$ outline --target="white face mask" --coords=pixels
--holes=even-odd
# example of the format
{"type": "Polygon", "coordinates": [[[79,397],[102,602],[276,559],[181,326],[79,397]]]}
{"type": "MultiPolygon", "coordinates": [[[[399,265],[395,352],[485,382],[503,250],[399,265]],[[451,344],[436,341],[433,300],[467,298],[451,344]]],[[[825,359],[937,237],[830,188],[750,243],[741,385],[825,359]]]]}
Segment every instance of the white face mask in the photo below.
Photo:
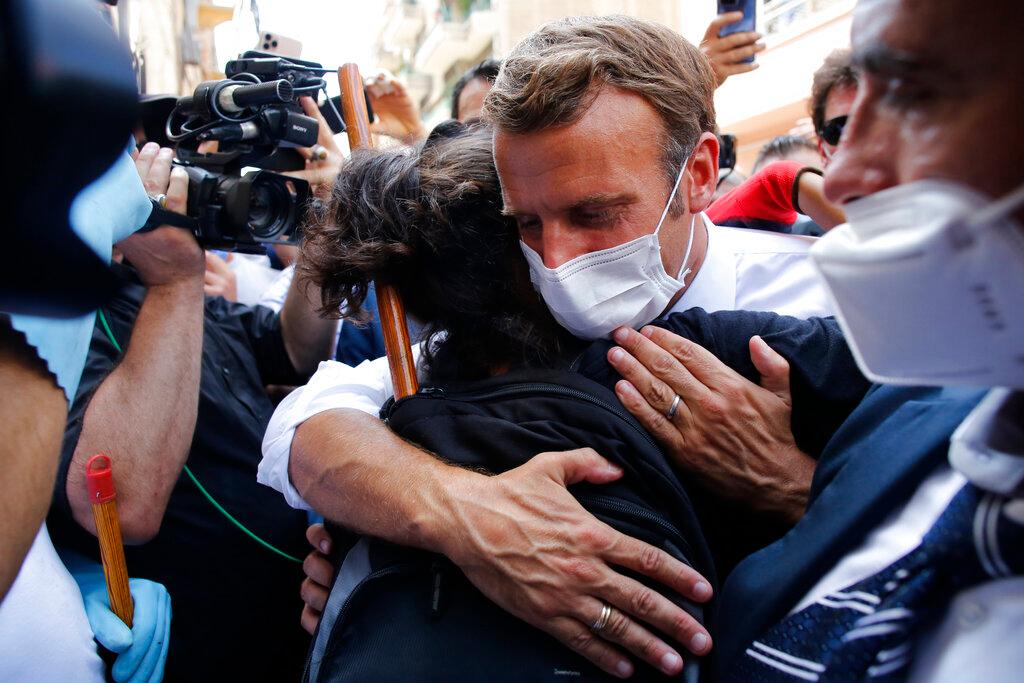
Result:
{"type": "Polygon", "coordinates": [[[555,268],[547,268],[538,253],[521,241],[520,245],[530,268],[531,280],[555,319],[575,336],[590,340],[609,337],[620,326],[639,327],[650,322],[663,312],[672,298],[682,288],[689,269],[683,272],[691,252],[694,234],[694,223],[691,218],[690,234],[680,270],[675,278],[668,275],[663,266],[658,235],[675,197],[683,174],[681,170],[654,232],[617,246],[584,254],[555,268]]]}
{"type": "Polygon", "coordinates": [[[810,250],[831,294],[838,317],[861,369],[874,381],[897,384],[999,386],[1024,388],[1024,232],[1010,216],[1024,201],[1024,185],[996,203],[961,184],[943,180],[922,180],[882,191],[845,206],[848,223],[834,228],[810,250]]]}

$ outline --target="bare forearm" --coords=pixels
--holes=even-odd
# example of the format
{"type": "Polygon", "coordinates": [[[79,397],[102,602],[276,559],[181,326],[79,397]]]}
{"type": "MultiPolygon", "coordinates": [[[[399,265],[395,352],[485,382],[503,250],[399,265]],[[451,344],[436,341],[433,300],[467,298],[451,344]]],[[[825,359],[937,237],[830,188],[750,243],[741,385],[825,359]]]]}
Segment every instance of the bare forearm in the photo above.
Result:
{"type": "Polygon", "coordinates": [[[4,550],[0,557],[0,601],[12,584],[49,508],[58,461],[67,408],[65,396],[43,365],[17,335],[8,329],[1,329],[0,334],[0,395],[9,397],[0,413],[0,431],[4,436],[0,452],[0,461],[5,473],[0,479],[0,542],[4,550]]]}
{"type": "Polygon", "coordinates": [[[311,374],[320,362],[329,358],[337,331],[338,320],[322,318],[317,311],[320,289],[301,276],[298,267],[281,312],[282,329],[285,346],[293,366],[300,374],[311,374]]]}
{"type": "Polygon", "coordinates": [[[131,340],[120,363],[98,388],[88,406],[67,479],[67,493],[76,519],[85,529],[95,532],[84,483],[84,464],[91,455],[101,451],[111,454],[115,468],[124,536],[128,542],[143,542],[156,533],[172,489],[188,456],[196,422],[201,365],[203,330],[203,291],[201,278],[149,288],[134,325],[131,340]]]}
{"type": "Polygon", "coordinates": [[[482,475],[445,464],[434,457],[397,437],[376,417],[354,410],[335,410],[319,414],[309,419],[296,430],[291,449],[289,471],[291,480],[305,500],[324,516],[354,531],[375,536],[392,542],[444,552],[441,526],[437,521],[445,518],[450,492],[461,486],[467,486],[482,475]]]}
{"type": "Polygon", "coordinates": [[[824,194],[822,177],[813,173],[804,173],[800,176],[799,199],[800,208],[813,220],[826,231],[846,221],[845,214],[841,208],[828,200],[824,194]]]}

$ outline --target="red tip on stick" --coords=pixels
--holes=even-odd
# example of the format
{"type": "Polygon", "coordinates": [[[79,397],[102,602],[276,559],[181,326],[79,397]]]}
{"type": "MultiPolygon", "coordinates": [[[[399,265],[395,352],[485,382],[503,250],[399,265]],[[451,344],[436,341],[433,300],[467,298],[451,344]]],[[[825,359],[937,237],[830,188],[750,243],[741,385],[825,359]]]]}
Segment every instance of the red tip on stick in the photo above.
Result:
{"type": "Polygon", "coordinates": [[[112,474],[112,460],[107,454],[98,454],[90,457],[86,464],[86,479],[100,548],[102,564],[112,611],[128,626],[132,627],[134,606],[130,592],[121,532],[117,510],[116,495],[112,474]]]}

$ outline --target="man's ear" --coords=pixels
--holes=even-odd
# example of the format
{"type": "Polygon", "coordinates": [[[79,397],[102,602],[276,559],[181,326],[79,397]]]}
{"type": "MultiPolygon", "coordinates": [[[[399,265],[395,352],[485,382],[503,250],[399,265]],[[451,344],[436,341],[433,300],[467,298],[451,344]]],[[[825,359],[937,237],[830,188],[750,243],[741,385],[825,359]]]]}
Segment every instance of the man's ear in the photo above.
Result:
{"type": "Polygon", "coordinates": [[[818,152],[823,164],[822,169],[829,163],[830,159],[825,153],[824,144],[820,137],[816,137],[816,144],[818,152]]]}
{"type": "Polygon", "coordinates": [[[688,203],[691,213],[697,213],[704,210],[711,202],[718,184],[718,166],[719,144],[717,137],[713,133],[705,132],[700,137],[691,157],[689,167],[687,172],[690,178],[688,203]]]}

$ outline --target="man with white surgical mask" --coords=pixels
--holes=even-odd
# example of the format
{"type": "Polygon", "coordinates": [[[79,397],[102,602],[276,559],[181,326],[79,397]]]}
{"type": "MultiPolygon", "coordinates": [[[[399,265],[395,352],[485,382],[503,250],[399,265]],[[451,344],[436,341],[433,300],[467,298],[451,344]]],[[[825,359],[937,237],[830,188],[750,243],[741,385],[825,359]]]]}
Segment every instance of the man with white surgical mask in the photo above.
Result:
{"type": "Polygon", "coordinates": [[[852,50],[863,75],[842,142],[827,172],[826,193],[845,208],[849,223],[830,232],[812,250],[860,367],[877,385],[837,433],[820,458],[806,515],[786,537],[740,564],[724,587],[716,654],[723,681],[827,680],[1019,681],[1024,667],[1024,399],[1024,136],[1024,56],[1004,48],[1024,23],[1024,8],[1013,0],[967,5],[955,1],[861,0],[854,16],[852,50]]]}
{"type": "MultiPolygon", "coordinates": [[[[577,18],[549,23],[519,44],[506,59],[485,104],[484,117],[495,125],[494,151],[507,213],[516,217],[532,281],[558,322],[584,339],[608,338],[622,326],[637,328],[667,313],[699,307],[709,310],[769,310],[800,317],[828,314],[829,307],[809,258],[810,238],[716,227],[701,213],[711,200],[718,176],[713,97],[715,75],[698,49],[664,26],[624,16],[577,18]]],[[[578,530],[594,522],[562,488],[542,514],[528,504],[554,483],[605,466],[602,459],[576,450],[546,458],[547,470],[525,469],[512,490],[490,477],[472,479],[394,436],[375,416],[392,391],[386,359],[353,367],[324,363],[314,379],[280,405],[267,431],[259,480],[281,491],[293,506],[310,508],[364,533],[457,556],[457,564],[487,568],[472,573],[483,593],[613,672],[631,670],[607,645],[615,640],[590,634],[585,627],[600,615],[583,613],[582,606],[600,595],[554,563],[539,549],[549,543],[594,569],[602,583],[624,596],[630,584],[578,530]]],[[[678,650],[662,640],[619,638],[616,645],[670,674],[677,674],[688,651],[702,655],[711,647],[706,635],[692,631],[683,612],[670,608],[657,614],[621,607],[619,634],[636,633],[635,624],[648,623],[682,645],[678,650]]],[[[790,524],[802,511],[814,463],[790,442],[780,444],[765,436],[751,440],[748,449],[776,453],[785,476],[758,479],[764,512],[790,524]]],[[[306,583],[304,624],[311,629],[322,601],[324,579],[306,583]]],[[[758,432],[760,414],[747,420],[729,407],[721,417],[722,430],[758,432]]],[[[754,364],[779,374],[766,346],[754,364]]]]}

